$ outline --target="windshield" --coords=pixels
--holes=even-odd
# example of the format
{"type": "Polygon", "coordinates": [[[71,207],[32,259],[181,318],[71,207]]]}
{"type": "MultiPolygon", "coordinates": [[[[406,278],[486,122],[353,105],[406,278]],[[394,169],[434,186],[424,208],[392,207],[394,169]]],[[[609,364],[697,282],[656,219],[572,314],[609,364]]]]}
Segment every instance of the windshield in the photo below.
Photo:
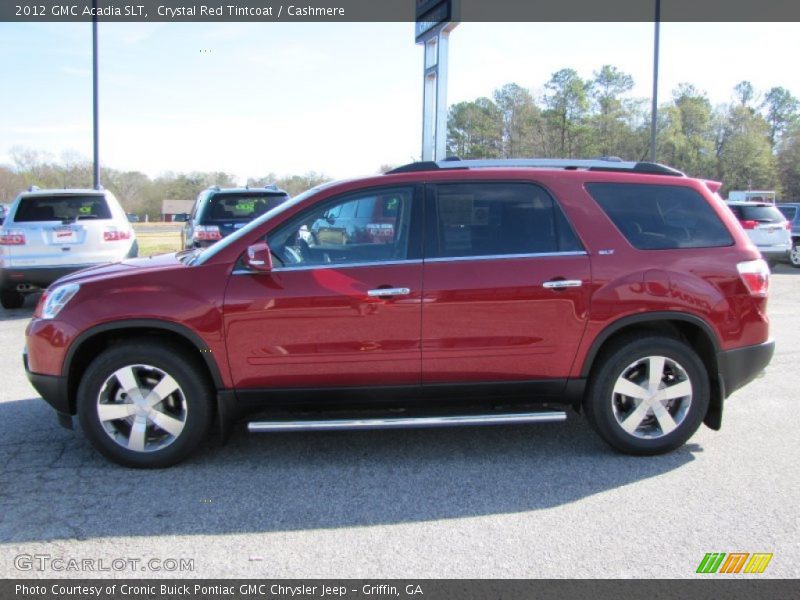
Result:
{"type": "Polygon", "coordinates": [[[249,223],[234,233],[226,237],[201,251],[186,262],[189,264],[202,265],[220,251],[232,244],[235,244],[240,238],[249,234],[250,232],[259,227],[272,218],[293,207],[306,199],[312,195],[338,182],[329,182],[315,187],[308,190],[270,210],[249,223]]]}
{"type": "Polygon", "coordinates": [[[225,221],[248,221],[264,214],[288,200],[288,195],[281,193],[272,194],[261,192],[246,193],[239,192],[235,193],[217,193],[210,198],[200,219],[201,224],[225,221]]]}
{"type": "Polygon", "coordinates": [[[18,204],[13,222],[71,221],[82,219],[112,219],[111,214],[105,199],[102,195],[60,195],[56,196],[39,196],[23,197],[18,204]]]}

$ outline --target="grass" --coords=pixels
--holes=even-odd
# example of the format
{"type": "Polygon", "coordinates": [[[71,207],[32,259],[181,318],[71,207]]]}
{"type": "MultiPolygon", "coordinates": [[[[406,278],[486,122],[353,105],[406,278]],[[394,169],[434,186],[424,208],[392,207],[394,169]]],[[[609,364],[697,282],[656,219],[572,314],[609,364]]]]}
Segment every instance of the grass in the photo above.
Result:
{"type": "Polygon", "coordinates": [[[137,237],[139,245],[139,256],[145,257],[157,254],[176,252],[181,249],[181,231],[172,231],[170,232],[143,232],[137,233],[137,237]]]}

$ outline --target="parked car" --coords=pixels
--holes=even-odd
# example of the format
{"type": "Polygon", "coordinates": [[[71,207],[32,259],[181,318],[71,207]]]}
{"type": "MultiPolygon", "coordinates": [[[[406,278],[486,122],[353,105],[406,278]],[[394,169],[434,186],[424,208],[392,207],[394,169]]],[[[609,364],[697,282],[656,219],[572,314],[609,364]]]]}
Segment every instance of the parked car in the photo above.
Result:
{"type": "Polygon", "coordinates": [[[791,225],[791,231],[792,247],[789,256],[789,262],[796,268],[800,268],[800,203],[782,203],[776,206],[791,225]]]}
{"type": "Polygon", "coordinates": [[[127,213],[126,216],[129,222],[132,223],[137,223],[141,220],[140,219],[138,215],[134,213],[127,213]]]}
{"type": "Polygon", "coordinates": [[[59,277],[90,266],[113,262],[138,255],[138,244],[124,212],[113,195],[107,190],[44,190],[32,189],[17,196],[0,231],[0,299],[4,308],[17,308],[23,305],[25,295],[45,288],[59,277]]]}
{"type": "Polygon", "coordinates": [[[728,201],[727,204],[738,220],[743,228],[771,267],[778,262],[788,259],[792,245],[791,240],[791,225],[777,208],[772,204],[761,202],[728,201]]]}
{"type": "Polygon", "coordinates": [[[164,467],[182,460],[207,436],[214,421],[224,439],[233,423],[246,418],[250,432],[547,422],[564,420],[569,407],[584,413],[602,438],[620,452],[645,455],[667,452],[683,444],[703,424],[719,430],[725,398],[760,374],[774,353],[766,310],[770,273],[765,260],[715,192],[721,184],[694,179],[658,164],[570,160],[449,161],[413,163],[384,175],[318,186],[262,216],[210,247],[100,267],[61,278],[40,300],[27,330],[24,364],[31,382],[67,426],[76,414],[93,446],[109,459],[131,467],[164,467]],[[358,219],[361,205],[372,207],[365,222],[380,218],[379,235],[358,219]],[[316,225],[330,221],[343,233],[325,236],[316,225]]]}
{"type": "Polygon", "coordinates": [[[4,204],[0,204],[0,225],[2,225],[5,219],[7,212],[6,206],[4,204]]]}
{"type": "Polygon", "coordinates": [[[176,221],[185,221],[182,237],[183,249],[190,248],[206,247],[241,228],[249,222],[281,204],[289,199],[289,194],[275,185],[261,188],[220,188],[216,186],[207,189],[200,193],[190,214],[177,215],[176,221]]]}

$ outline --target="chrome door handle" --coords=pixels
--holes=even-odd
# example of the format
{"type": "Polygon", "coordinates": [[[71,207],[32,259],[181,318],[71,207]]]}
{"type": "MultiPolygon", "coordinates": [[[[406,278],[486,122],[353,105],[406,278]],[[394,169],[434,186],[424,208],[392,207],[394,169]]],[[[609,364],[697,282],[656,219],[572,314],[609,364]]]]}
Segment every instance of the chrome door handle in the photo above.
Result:
{"type": "Polygon", "coordinates": [[[560,289],[578,287],[582,286],[583,281],[579,280],[551,280],[543,283],[543,287],[549,289],[560,289]]]}
{"type": "Polygon", "coordinates": [[[367,293],[369,297],[397,296],[407,295],[411,293],[409,288],[380,288],[378,289],[369,290],[367,293]]]}

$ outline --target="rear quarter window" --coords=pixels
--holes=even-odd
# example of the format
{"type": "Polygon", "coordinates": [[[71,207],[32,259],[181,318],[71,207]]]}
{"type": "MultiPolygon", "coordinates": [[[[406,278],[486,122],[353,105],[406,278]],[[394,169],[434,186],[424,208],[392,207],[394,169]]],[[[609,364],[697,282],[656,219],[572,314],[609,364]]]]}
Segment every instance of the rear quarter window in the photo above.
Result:
{"type": "Polygon", "coordinates": [[[689,248],[719,247],[732,245],[733,241],[728,231],[704,197],[694,190],[683,186],[606,183],[589,183],[585,188],[618,229],[635,248],[645,250],[689,248]]]}
{"type": "Polygon", "coordinates": [[[14,216],[14,222],[74,221],[79,220],[109,219],[113,218],[104,196],[87,195],[83,196],[73,195],[75,196],[43,196],[25,197],[20,200],[14,216]]]}

